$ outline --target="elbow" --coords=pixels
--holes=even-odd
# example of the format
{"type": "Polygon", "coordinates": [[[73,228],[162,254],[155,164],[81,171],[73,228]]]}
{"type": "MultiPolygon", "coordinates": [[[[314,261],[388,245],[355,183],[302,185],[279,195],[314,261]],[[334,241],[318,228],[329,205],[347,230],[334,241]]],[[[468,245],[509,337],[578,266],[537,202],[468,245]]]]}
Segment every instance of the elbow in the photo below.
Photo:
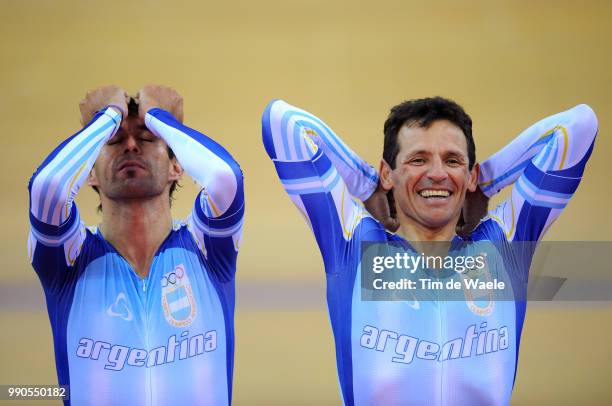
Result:
{"type": "Polygon", "coordinates": [[[29,182],[28,188],[31,196],[34,194],[40,194],[42,195],[51,190],[56,190],[60,185],[60,179],[57,177],[51,177],[42,175],[41,171],[39,170],[32,176],[29,182]]]}
{"type": "Polygon", "coordinates": [[[41,176],[41,172],[39,171],[32,176],[28,185],[30,201],[30,211],[34,214],[38,213],[44,206],[46,201],[53,201],[53,197],[58,189],[62,188],[62,185],[57,177],[41,176]]]}
{"type": "Polygon", "coordinates": [[[244,186],[244,176],[241,168],[237,163],[232,167],[233,171],[232,176],[235,178],[237,190],[242,191],[244,186]]]}
{"type": "Polygon", "coordinates": [[[215,179],[217,184],[224,185],[235,185],[235,187],[231,187],[228,189],[232,190],[234,195],[243,191],[244,182],[243,175],[242,171],[238,163],[234,162],[232,164],[218,171],[215,175],[215,179]]]}
{"type": "Polygon", "coordinates": [[[580,104],[571,109],[573,125],[575,131],[579,136],[594,139],[598,131],[598,119],[593,109],[588,104],[580,104]]]}
{"type": "Polygon", "coordinates": [[[221,170],[217,171],[213,174],[214,178],[214,183],[208,186],[208,193],[212,196],[216,206],[216,210],[213,217],[217,217],[225,215],[229,210],[233,211],[232,207],[240,207],[244,198],[244,194],[243,177],[242,172],[239,166],[236,164],[221,170]]]}
{"type": "Polygon", "coordinates": [[[278,99],[274,99],[267,104],[262,116],[262,140],[267,153],[271,159],[277,159],[276,152],[274,145],[274,137],[272,133],[272,126],[282,120],[283,110],[279,105],[286,103],[278,99]]]}

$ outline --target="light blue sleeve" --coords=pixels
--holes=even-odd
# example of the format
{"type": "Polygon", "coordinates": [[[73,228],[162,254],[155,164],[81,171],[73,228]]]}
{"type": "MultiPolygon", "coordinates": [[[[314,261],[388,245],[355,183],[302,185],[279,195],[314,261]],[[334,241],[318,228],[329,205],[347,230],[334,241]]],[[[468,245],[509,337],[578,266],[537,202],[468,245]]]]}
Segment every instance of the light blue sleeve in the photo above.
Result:
{"type": "Polygon", "coordinates": [[[484,193],[490,197],[508,185],[513,185],[511,196],[488,215],[502,226],[508,240],[521,241],[539,241],[566,206],[579,185],[587,162],[592,152],[598,128],[597,116],[589,106],[582,104],[568,110],[543,119],[526,129],[513,141],[482,164],[479,184],[484,193]]]}
{"type": "Polygon", "coordinates": [[[82,223],[74,201],[76,194],[87,178],[103,146],[117,131],[121,122],[121,114],[111,107],[107,107],[96,114],[89,124],[55,148],[39,167],[30,180],[28,187],[30,196],[30,231],[28,241],[28,249],[30,260],[44,284],[49,283],[56,275],[58,271],[73,265],[79,254],[86,236],[85,227],[82,223]]]}
{"type": "Polygon", "coordinates": [[[154,134],[161,138],[169,145],[186,173],[196,181],[201,189],[196,199],[192,213],[187,220],[198,245],[223,280],[227,281],[234,276],[238,251],[242,235],[244,212],[244,196],[243,175],[239,165],[225,148],[207,136],[182,124],[166,111],[157,108],[149,111],[145,118],[145,124],[154,134]]]}
{"type": "Polygon", "coordinates": [[[341,246],[351,239],[358,224],[367,212],[355,199],[366,200],[377,187],[378,177],[375,170],[352,151],[331,129],[328,125],[314,115],[280,100],[275,100],[268,104],[262,118],[262,132],[264,146],[276,169],[283,186],[293,202],[300,211],[313,231],[324,260],[327,272],[334,270],[341,260],[341,246]]]}

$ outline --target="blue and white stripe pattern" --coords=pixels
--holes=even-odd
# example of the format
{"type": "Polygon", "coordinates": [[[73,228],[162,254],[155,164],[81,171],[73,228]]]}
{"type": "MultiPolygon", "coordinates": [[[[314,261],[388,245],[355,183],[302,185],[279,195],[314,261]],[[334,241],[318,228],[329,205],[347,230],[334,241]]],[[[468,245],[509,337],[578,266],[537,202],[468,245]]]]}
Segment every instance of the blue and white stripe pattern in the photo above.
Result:
{"type": "Polygon", "coordinates": [[[85,181],[104,145],[118,130],[121,120],[121,114],[115,108],[107,107],[96,114],[88,125],[58,146],[44,161],[32,177],[29,184],[30,200],[30,237],[31,252],[35,251],[37,241],[49,247],[65,246],[65,262],[68,266],[76,257],[85,236],[84,227],[81,223],[78,211],[73,204],[76,194],[85,181]]]}
{"type": "Polygon", "coordinates": [[[101,113],[97,114],[87,127],[69,139],[67,143],[54,151],[42,164],[32,182],[30,192],[32,196],[31,203],[31,211],[36,218],[48,224],[58,225],[65,221],[76,193],[87,177],[104,143],[114,135],[120,125],[121,115],[115,109],[108,107],[101,113]]]}
{"type": "Polygon", "coordinates": [[[597,119],[593,111],[589,106],[583,104],[539,121],[525,130],[513,141],[481,165],[480,186],[484,193],[490,197],[506,186],[514,183],[512,194],[507,201],[503,203],[490,213],[490,217],[499,222],[504,228],[507,239],[518,240],[538,241],[566,206],[577,188],[588,159],[592,150],[598,127],[597,119]],[[533,217],[538,216],[537,222],[533,217]]]}
{"type": "MultiPolygon", "coordinates": [[[[170,113],[160,109],[151,109],[145,117],[145,124],[154,134],[163,139],[172,149],[181,165],[185,170],[198,184],[203,189],[196,200],[194,210],[187,220],[199,245],[207,255],[215,244],[210,238],[229,238],[233,241],[234,251],[238,251],[242,230],[244,211],[244,192],[242,171],[237,163],[229,153],[219,144],[205,135],[185,126],[174,118],[170,113]]],[[[229,251],[223,255],[232,255],[229,251]]]]}
{"type": "MultiPolygon", "coordinates": [[[[367,199],[376,188],[378,181],[378,176],[375,169],[356,154],[336,135],[330,127],[314,115],[280,100],[275,100],[269,104],[263,117],[264,129],[269,128],[268,134],[264,134],[264,144],[268,153],[273,160],[295,162],[311,160],[320,149],[333,164],[334,171],[340,174],[351,195],[361,200],[367,199]]],[[[313,185],[317,183],[325,189],[331,190],[338,180],[330,171],[320,179],[304,178],[300,182],[294,179],[285,184],[295,193],[302,188],[312,192],[318,187],[313,185]]]]}
{"type": "Polygon", "coordinates": [[[319,193],[322,191],[329,192],[334,189],[341,177],[334,167],[330,167],[328,171],[320,177],[313,177],[298,179],[292,179],[286,178],[281,180],[283,186],[288,194],[293,195],[319,193]]]}

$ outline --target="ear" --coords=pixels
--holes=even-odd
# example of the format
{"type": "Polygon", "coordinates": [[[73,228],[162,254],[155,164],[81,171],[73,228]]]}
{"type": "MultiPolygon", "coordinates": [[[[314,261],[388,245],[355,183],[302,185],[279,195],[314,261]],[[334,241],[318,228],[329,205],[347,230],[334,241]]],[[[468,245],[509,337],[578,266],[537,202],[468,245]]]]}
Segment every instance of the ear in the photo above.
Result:
{"type": "Polygon", "coordinates": [[[99,186],[99,182],[95,173],[95,171],[93,167],[87,178],[87,184],[90,186],[99,186]]]}
{"type": "Polygon", "coordinates": [[[380,175],[380,184],[385,191],[390,191],[393,187],[393,183],[391,178],[392,170],[388,163],[383,159],[381,159],[380,164],[379,177],[380,175]]]}
{"type": "Polygon", "coordinates": [[[480,166],[478,162],[476,162],[470,172],[470,180],[468,184],[468,190],[471,192],[475,192],[478,186],[478,182],[480,171],[480,166]]]}
{"type": "Polygon", "coordinates": [[[182,176],[184,171],[182,167],[176,158],[177,157],[175,157],[170,160],[169,182],[170,181],[171,182],[180,180],[182,176]]]}

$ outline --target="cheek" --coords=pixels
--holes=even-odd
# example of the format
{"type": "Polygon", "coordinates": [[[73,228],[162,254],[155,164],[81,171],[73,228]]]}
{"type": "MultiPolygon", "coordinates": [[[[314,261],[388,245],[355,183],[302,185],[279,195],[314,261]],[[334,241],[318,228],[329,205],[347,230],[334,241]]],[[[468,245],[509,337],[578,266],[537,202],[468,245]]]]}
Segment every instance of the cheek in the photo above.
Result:
{"type": "Polygon", "coordinates": [[[94,165],[93,170],[98,177],[102,176],[110,167],[111,156],[108,150],[108,146],[105,146],[102,150],[96,161],[94,165]]]}
{"type": "Polygon", "coordinates": [[[105,178],[106,173],[107,169],[109,166],[106,161],[105,159],[98,158],[92,170],[93,175],[97,178],[98,182],[99,181],[105,178]]]}
{"type": "Polygon", "coordinates": [[[457,169],[448,173],[458,189],[461,190],[465,189],[468,187],[470,180],[470,172],[466,169],[457,169]]]}
{"type": "Polygon", "coordinates": [[[424,170],[417,167],[405,167],[400,170],[397,175],[396,184],[402,188],[411,190],[418,182],[422,177],[425,172],[424,170]]]}

